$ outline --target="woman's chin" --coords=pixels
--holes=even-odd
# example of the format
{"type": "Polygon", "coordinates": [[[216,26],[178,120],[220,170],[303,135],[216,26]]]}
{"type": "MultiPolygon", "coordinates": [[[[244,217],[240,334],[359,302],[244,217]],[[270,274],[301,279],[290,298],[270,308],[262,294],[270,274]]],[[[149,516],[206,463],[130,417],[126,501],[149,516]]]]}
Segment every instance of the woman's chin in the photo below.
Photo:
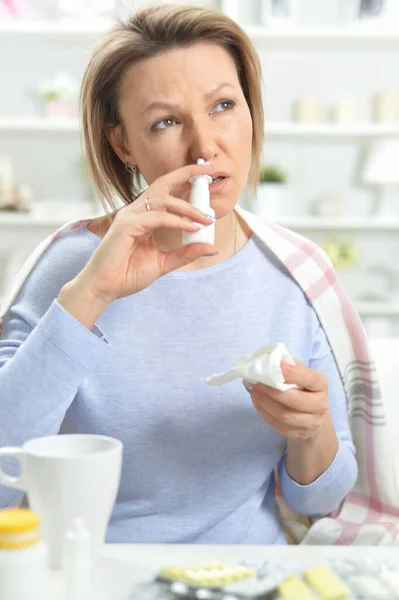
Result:
{"type": "Polygon", "coordinates": [[[224,202],[219,204],[219,206],[216,202],[215,204],[211,203],[211,206],[215,212],[215,216],[216,220],[218,220],[228,216],[229,215],[233,212],[236,204],[236,202],[232,203],[233,202],[226,203],[228,202],[224,202]]]}
{"type": "Polygon", "coordinates": [[[226,214],[233,210],[239,199],[239,197],[230,193],[228,194],[218,194],[211,196],[210,201],[210,206],[214,209],[216,213],[220,212],[224,212],[226,214]]]}

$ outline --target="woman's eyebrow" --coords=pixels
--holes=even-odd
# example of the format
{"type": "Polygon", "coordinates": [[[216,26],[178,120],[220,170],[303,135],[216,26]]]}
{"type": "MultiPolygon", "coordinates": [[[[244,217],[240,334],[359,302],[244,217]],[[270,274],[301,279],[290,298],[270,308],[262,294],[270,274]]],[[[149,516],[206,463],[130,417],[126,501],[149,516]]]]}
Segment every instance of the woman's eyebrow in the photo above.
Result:
{"type": "MultiPolygon", "coordinates": [[[[152,103],[143,111],[142,115],[143,115],[150,110],[156,108],[168,108],[177,109],[178,105],[176,104],[156,101],[152,103]]],[[[227,82],[219,84],[204,96],[205,100],[208,100],[223,88],[226,87],[230,87],[234,89],[235,86],[227,82]]]]}

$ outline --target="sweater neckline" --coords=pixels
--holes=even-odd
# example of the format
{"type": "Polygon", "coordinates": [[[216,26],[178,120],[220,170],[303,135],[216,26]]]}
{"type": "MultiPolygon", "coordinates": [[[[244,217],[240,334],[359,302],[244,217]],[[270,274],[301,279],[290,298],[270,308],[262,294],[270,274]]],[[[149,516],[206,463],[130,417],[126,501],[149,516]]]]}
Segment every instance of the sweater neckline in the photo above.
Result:
{"type": "Polygon", "coordinates": [[[250,237],[244,246],[234,254],[228,258],[216,264],[198,269],[186,271],[173,271],[166,274],[161,279],[197,279],[210,276],[221,272],[234,266],[246,258],[249,253],[250,253],[253,241],[254,234],[252,233],[250,237]]]}

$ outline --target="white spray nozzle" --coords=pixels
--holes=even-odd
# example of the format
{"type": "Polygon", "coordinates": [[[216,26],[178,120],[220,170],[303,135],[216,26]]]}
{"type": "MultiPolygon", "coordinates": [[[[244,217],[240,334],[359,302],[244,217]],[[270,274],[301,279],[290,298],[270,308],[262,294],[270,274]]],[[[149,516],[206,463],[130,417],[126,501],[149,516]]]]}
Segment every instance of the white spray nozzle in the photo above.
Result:
{"type": "MultiPolygon", "coordinates": [[[[205,175],[196,175],[189,178],[189,182],[193,184],[196,181],[201,180],[205,181],[210,184],[212,182],[212,178],[208,175],[204,174],[205,175]]],[[[205,164],[205,159],[203,158],[198,158],[197,161],[197,165],[200,165],[205,164]]]]}

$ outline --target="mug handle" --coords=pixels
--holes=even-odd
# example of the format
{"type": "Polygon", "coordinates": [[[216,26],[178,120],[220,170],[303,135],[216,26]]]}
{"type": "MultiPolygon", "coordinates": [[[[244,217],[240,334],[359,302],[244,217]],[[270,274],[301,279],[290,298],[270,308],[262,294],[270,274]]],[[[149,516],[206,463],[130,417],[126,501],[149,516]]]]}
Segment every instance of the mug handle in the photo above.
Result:
{"type": "MultiPolygon", "coordinates": [[[[17,488],[24,491],[28,491],[27,490],[24,479],[24,475],[22,472],[19,477],[16,477],[9,475],[2,470],[1,465],[1,456],[12,456],[21,457],[25,455],[23,448],[17,447],[4,447],[0,449],[0,484],[13,488],[17,488]]],[[[20,463],[22,463],[21,458],[19,458],[20,463]]]]}

